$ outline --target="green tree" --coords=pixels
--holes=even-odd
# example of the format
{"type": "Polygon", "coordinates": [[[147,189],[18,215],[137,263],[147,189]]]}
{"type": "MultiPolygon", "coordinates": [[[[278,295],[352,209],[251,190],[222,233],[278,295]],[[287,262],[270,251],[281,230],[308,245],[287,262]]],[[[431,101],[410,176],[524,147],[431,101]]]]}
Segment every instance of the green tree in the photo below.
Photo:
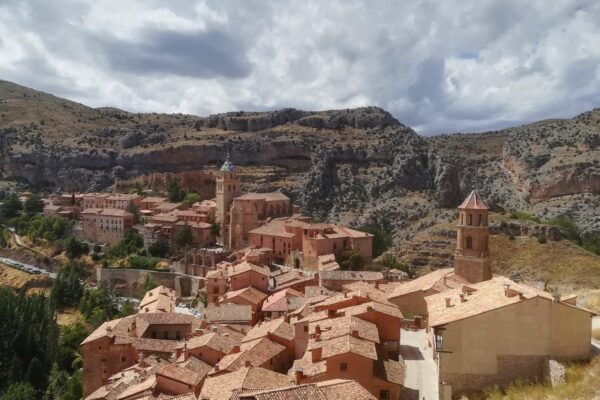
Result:
{"type": "Polygon", "coordinates": [[[30,384],[22,382],[11,384],[8,388],[0,397],[0,400],[37,400],[37,392],[30,384]]]}
{"type": "Polygon", "coordinates": [[[193,235],[191,227],[187,224],[185,224],[176,232],[175,239],[175,243],[178,247],[182,248],[186,246],[191,245],[193,242],[193,235]]]}
{"type": "Polygon", "coordinates": [[[17,193],[11,192],[5,197],[1,206],[0,207],[0,217],[4,219],[4,220],[8,220],[13,218],[17,216],[19,212],[23,209],[22,203],[17,193]]]}
{"type": "Polygon", "coordinates": [[[69,377],[68,373],[65,371],[60,369],[56,363],[55,363],[50,371],[49,382],[42,400],[61,400],[63,396],[65,387],[68,381],[69,377]]]}
{"type": "Polygon", "coordinates": [[[341,270],[349,270],[356,271],[362,269],[364,266],[364,261],[362,257],[358,252],[351,250],[345,250],[338,255],[340,256],[336,256],[336,260],[340,266],[341,270]]]}
{"type": "Polygon", "coordinates": [[[87,337],[89,333],[85,325],[82,322],[78,321],[75,323],[61,328],[60,351],[58,362],[60,368],[70,373],[71,373],[80,368],[79,346],[82,341],[87,337]]]}
{"type": "Polygon", "coordinates": [[[126,208],[126,211],[131,213],[132,214],[133,214],[134,223],[136,224],[139,223],[140,219],[140,212],[138,207],[137,207],[133,201],[129,201],[129,202],[126,208]]]}
{"type": "Polygon", "coordinates": [[[77,258],[85,254],[89,251],[88,245],[73,236],[69,236],[68,238],[64,240],[63,245],[64,251],[68,258],[72,259],[77,258]]]}
{"type": "Polygon", "coordinates": [[[120,318],[135,314],[136,313],[136,309],[134,305],[130,300],[125,300],[121,305],[121,310],[118,316],[120,318]]]}
{"type": "Polygon", "coordinates": [[[359,228],[358,229],[374,235],[373,240],[373,257],[377,257],[382,254],[390,248],[393,244],[393,235],[389,231],[378,225],[366,225],[359,228]]]}
{"type": "Polygon", "coordinates": [[[33,357],[29,363],[24,376],[24,380],[28,382],[33,387],[37,390],[42,390],[46,385],[45,377],[43,371],[43,365],[37,357],[33,357]]]}
{"type": "Polygon", "coordinates": [[[85,319],[95,327],[99,326],[104,321],[114,318],[119,313],[116,300],[116,296],[113,290],[103,283],[102,283],[96,288],[85,290],[79,304],[79,309],[85,319]]]}
{"type": "Polygon", "coordinates": [[[185,203],[189,206],[191,206],[195,203],[200,201],[200,197],[197,193],[193,192],[189,192],[184,196],[183,201],[185,203]]]}
{"type": "Polygon", "coordinates": [[[132,254],[128,256],[128,262],[131,268],[138,269],[153,269],[160,260],[154,257],[149,257],[132,254]]]}
{"type": "Polygon", "coordinates": [[[36,193],[32,193],[26,200],[24,206],[24,210],[26,213],[31,215],[34,214],[43,212],[44,207],[44,203],[40,195],[36,193]]]}
{"type": "Polygon", "coordinates": [[[141,182],[137,181],[134,184],[134,193],[138,195],[143,196],[144,186],[141,182]]]}
{"type": "Polygon", "coordinates": [[[141,298],[149,291],[157,287],[159,285],[152,278],[149,273],[147,274],[146,274],[143,281],[138,290],[138,296],[141,298]]]}
{"type": "Polygon", "coordinates": [[[82,399],[82,374],[81,370],[77,370],[72,376],[70,376],[65,387],[64,394],[60,400],[78,400],[82,399]]]}
{"type": "Polygon", "coordinates": [[[177,181],[173,180],[169,183],[168,192],[168,198],[170,202],[180,202],[184,199],[185,195],[185,193],[181,188],[177,182],[177,181]]]}
{"type": "Polygon", "coordinates": [[[60,307],[71,306],[76,307],[79,303],[83,294],[83,285],[82,281],[86,276],[87,274],[83,266],[79,263],[73,262],[72,261],[61,267],[53,283],[51,293],[51,297],[55,305],[60,307]]]}
{"type": "Polygon", "coordinates": [[[127,232],[122,240],[118,243],[110,247],[107,253],[111,257],[115,257],[115,258],[127,256],[131,254],[139,254],[143,249],[143,237],[136,229],[132,229],[127,232]]]}
{"type": "Polygon", "coordinates": [[[161,239],[160,239],[148,246],[148,252],[151,256],[156,257],[165,258],[168,254],[170,249],[168,244],[165,240],[161,239]]]}

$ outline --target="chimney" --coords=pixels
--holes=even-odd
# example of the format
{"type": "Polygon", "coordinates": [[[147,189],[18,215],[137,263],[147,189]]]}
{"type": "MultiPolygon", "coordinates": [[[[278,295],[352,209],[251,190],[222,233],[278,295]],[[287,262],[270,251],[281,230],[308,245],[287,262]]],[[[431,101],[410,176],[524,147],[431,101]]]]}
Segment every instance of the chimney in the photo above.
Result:
{"type": "Polygon", "coordinates": [[[561,296],[559,293],[556,292],[552,294],[554,302],[560,302],[561,296]]]}
{"type": "Polygon", "coordinates": [[[447,283],[447,275],[444,275],[443,278],[443,283],[446,287],[447,283]]]}
{"type": "Polygon", "coordinates": [[[459,294],[461,302],[466,302],[465,294],[463,293],[461,293],[459,294]]]}
{"type": "Polygon", "coordinates": [[[504,291],[505,294],[508,298],[508,292],[510,288],[510,284],[506,283],[504,285],[503,283],[504,291]]]}
{"type": "Polygon", "coordinates": [[[106,325],[106,330],[107,332],[111,332],[112,328],[110,325],[106,325]]]}
{"type": "Polygon", "coordinates": [[[232,354],[237,353],[241,352],[240,351],[240,347],[241,346],[237,345],[235,346],[234,346],[232,350],[232,354]]]}
{"type": "Polygon", "coordinates": [[[304,377],[303,373],[303,369],[302,368],[298,368],[295,372],[295,384],[298,385],[300,384],[303,377],[304,377]]]}
{"type": "Polygon", "coordinates": [[[448,298],[445,298],[446,307],[448,308],[451,307],[451,298],[447,297],[448,298]]]}
{"type": "Polygon", "coordinates": [[[312,348],[311,351],[312,361],[313,363],[321,361],[322,353],[322,347],[315,347],[317,348],[312,348]]]}
{"type": "Polygon", "coordinates": [[[376,281],[375,284],[375,289],[379,289],[379,285],[380,285],[379,281],[376,281]]]}
{"type": "Polygon", "coordinates": [[[219,369],[219,365],[217,363],[214,367],[215,372],[217,372],[221,369],[219,369]]]}
{"type": "Polygon", "coordinates": [[[251,365],[251,364],[250,360],[245,360],[244,365],[246,367],[250,367],[251,365]]]}

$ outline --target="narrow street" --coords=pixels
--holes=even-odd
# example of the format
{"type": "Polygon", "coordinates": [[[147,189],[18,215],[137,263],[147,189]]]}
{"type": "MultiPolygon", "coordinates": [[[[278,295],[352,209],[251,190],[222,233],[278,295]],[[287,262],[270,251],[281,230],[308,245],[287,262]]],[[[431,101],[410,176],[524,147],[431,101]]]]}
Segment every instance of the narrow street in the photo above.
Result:
{"type": "Polygon", "coordinates": [[[431,349],[427,345],[427,337],[424,330],[413,331],[402,329],[401,334],[401,354],[404,360],[406,367],[406,372],[405,385],[402,394],[402,399],[411,400],[439,400],[438,386],[437,365],[433,359],[431,349]]]}

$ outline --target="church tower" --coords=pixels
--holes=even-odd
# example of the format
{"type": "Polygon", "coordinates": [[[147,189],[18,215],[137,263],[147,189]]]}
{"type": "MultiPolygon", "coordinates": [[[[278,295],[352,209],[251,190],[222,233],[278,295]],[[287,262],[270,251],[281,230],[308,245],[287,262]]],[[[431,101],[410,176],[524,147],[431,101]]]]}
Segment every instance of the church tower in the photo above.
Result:
{"type": "Polygon", "coordinates": [[[231,205],[234,198],[240,196],[240,181],[237,176],[235,166],[230,159],[229,153],[227,153],[226,159],[223,165],[218,172],[216,180],[216,201],[217,205],[216,220],[220,225],[221,230],[220,237],[225,247],[229,247],[229,237],[230,211],[231,205]]]}
{"type": "Polygon", "coordinates": [[[464,201],[458,208],[458,220],[457,241],[456,250],[454,256],[454,270],[455,274],[462,277],[471,283],[475,283],[491,279],[492,277],[491,262],[489,255],[489,238],[488,215],[488,208],[478,195],[476,191],[472,191],[464,201]]]}

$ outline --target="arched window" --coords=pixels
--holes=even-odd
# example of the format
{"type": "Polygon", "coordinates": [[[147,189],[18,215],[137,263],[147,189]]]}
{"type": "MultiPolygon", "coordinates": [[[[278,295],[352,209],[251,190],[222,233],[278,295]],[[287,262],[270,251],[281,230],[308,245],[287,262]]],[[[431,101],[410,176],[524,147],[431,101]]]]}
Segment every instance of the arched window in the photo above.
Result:
{"type": "Polygon", "coordinates": [[[481,226],[482,226],[483,222],[482,214],[479,214],[478,219],[478,225],[481,226]]]}
{"type": "Polygon", "coordinates": [[[472,225],[472,214],[468,214],[468,225],[472,225]]]}
{"type": "Polygon", "coordinates": [[[466,248],[468,249],[472,249],[472,237],[468,236],[466,239],[466,248]]]}
{"type": "Polygon", "coordinates": [[[460,213],[460,224],[462,225],[464,224],[464,220],[463,216],[464,217],[463,213],[460,213]]]}

